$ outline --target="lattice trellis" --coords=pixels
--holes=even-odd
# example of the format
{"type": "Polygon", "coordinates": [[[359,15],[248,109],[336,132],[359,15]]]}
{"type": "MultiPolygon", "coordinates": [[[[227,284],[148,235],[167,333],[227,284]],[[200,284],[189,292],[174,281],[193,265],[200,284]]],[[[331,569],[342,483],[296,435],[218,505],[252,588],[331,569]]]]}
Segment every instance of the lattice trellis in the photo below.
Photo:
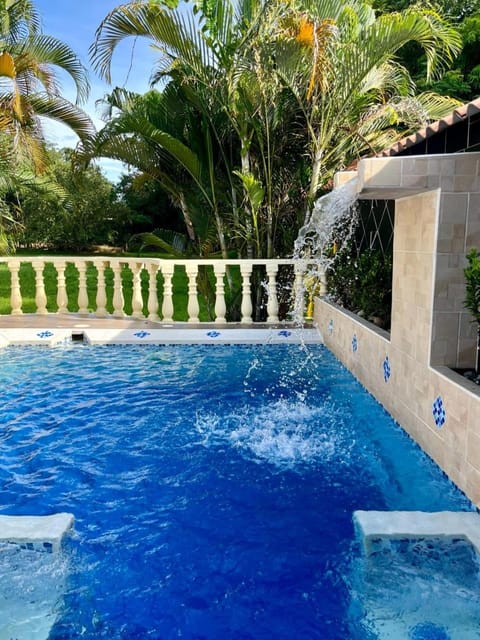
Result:
{"type": "Polygon", "coordinates": [[[365,200],[360,203],[358,219],[358,225],[355,234],[354,244],[358,255],[367,249],[371,249],[380,250],[383,255],[391,254],[393,250],[394,216],[395,207],[394,201],[386,200],[365,200]]]}

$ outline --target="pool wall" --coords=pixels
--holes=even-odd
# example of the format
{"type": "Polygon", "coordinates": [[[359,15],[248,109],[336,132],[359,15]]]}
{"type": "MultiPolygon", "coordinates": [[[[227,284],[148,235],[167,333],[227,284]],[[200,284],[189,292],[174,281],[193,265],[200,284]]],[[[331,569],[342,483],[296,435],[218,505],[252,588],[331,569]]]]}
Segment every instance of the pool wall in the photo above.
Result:
{"type": "MultiPolygon", "coordinates": [[[[361,161],[358,168],[358,189],[360,198],[395,199],[395,211],[391,333],[385,332],[357,316],[323,299],[316,298],[315,320],[327,346],[467,495],[480,507],[480,388],[453,371],[451,367],[474,367],[476,326],[462,304],[465,296],[463,269],[466,264],[465,255],[471,247],[480,247],[480,153],[398,158],[378,158],[361,161]]],[[[352,173],[337,177],[337,186],[352,173]]]]}

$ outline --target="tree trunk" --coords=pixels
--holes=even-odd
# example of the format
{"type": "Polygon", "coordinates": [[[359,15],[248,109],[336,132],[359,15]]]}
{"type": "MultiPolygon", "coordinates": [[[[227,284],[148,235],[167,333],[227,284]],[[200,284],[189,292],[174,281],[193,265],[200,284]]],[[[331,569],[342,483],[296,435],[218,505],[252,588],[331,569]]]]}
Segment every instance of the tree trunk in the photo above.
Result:
{"type": "Polygon", "coordinates": [[[308,199],[307,208],[304,219],[304,224],[308,223],[308,218],[318,190],[320,179],[321,173],[323,152],[321,148],[317,148],[314,155],[314,159],[312,169],[312,173],[308,195],[308,199]]]}

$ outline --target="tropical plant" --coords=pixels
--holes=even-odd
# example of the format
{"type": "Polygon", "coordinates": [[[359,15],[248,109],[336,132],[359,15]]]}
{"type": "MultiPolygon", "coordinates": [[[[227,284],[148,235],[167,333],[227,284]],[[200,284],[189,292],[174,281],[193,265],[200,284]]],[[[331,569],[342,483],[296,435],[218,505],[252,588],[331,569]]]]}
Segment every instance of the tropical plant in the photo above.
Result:
{"type": "Polygon", "coordinates": [[[38,166],[43,164],[43,138],[39,116],[52,118],[66,124],[82,138],[93,133],[93,128],[89,117],[76,106],[61,97],[55,70],[63,70],[73,79],[77,90],[77,102],[87,99],[89,88],[86,71],[78,57],[67,45],[56,39],[40,32],[40,19],[31,0],[0,0],[0,113],[0,131],[11,136],[17,150],[22,151],[38,166]]]}
{"type": "Polygon", "coordinates": [[[446,114],[459,103],[429,93],[418,96],[407,70],[393,58],[407,42],[417,42],[426,53],[427,75],[431,78],[450,61],[460,48],[459,35],[434,10],[415,8],[378,17],[367,3],[356,0],[340,3],[336,0],[250,0],[246,2],[199,0],[172,10],[173,2],[129,2],[114,9],[100,24],[91,51],[94,68],[108,81],[115,48],[128,36],[149,37],[160,55],[151,82],[167,81],[160,96],[141,98],[114,92],[110,99],[120,111],[84,149],[87,156],[108,155],[122,159],[158,178],[188,216],[194,232],[198,223],[193,214],[194,197],[204,216],[211,218],[222,255],[234,247],[239,255],[270,257],[291,251],[284,238],[292,241],[311,204],[336,171],[365,153],[369,154],[392,144],[400,136],[446,114]],[[192,6],[191,16],[184,14],[192,6]]]}
{"type": "Polygon", "coordinates": [[[86,71],[77,56],[66,44],[41,32],[39,16],[31,0],[0,0],[0,164],[4,170],[0,186],[0,235],[3,239],[0,252],[12,247],[11,237],[6,243],[7,235],[18,223],[16,202],[18,198],[12,196],[19,187],[35,189],[42,193],[46,191],[60,193],[61,189],[54,186],[49,180],[38,176],[45,169],[47,160],[41,122],[41,117],[51,118],[68,126],[81,138],[93,135],[94,129],[90,119],[79,107],[61,97],[56,75],[56,70],[62,70],[70,76],[76,85],[78,101],[87,98],[89,87],[86,71]]]}

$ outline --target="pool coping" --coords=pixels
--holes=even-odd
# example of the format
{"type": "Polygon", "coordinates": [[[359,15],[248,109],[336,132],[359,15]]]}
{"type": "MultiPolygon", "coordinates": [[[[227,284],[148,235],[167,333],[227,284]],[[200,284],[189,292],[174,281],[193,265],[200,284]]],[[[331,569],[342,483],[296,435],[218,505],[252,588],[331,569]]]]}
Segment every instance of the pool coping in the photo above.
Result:
{"type": "Polygon", "coordinates": [[[60,550],[61,544],[64,537],[72,528],[74,523],[74,518],[73,514],[63,512],[50,515],[42,516],[36,516],[24,515],[20,516],[8,515],[0,515],[0,543],[8,543],[17,544],[24,548],[31,550],[47,552],[56,552],[60,550]]]}
{"type": "Polygon", "coordinates": [[[458,538],[468,540],[480,555],[480,514],[474,511],[458,511],[427,512],[417,511],[366,511],[358,510],[353,512],[353,518],[356,529],[362,540],[364,552],[369,555],[375,551],[376,540],[388,540],[436,538],[458,538]]]}
{"type": "Polygon", "coordinates": [[[233,328],[217,327],[210,325],[204,328],[187,328],[183,326],[174,325],[155,328],[142,326],[110,328],[97,328],[79,323],[70,327],[55,327],[48,325],[34,327],[0,328],[0,348],[15,345],[44,345],[52,347],[70,342],[83,342],[93,345],[122,344],[263,344],[322,344],[323,340],[317,328],[313,327],[303,328],[284,326],[253,328],[237,327],[233,328]]]}

